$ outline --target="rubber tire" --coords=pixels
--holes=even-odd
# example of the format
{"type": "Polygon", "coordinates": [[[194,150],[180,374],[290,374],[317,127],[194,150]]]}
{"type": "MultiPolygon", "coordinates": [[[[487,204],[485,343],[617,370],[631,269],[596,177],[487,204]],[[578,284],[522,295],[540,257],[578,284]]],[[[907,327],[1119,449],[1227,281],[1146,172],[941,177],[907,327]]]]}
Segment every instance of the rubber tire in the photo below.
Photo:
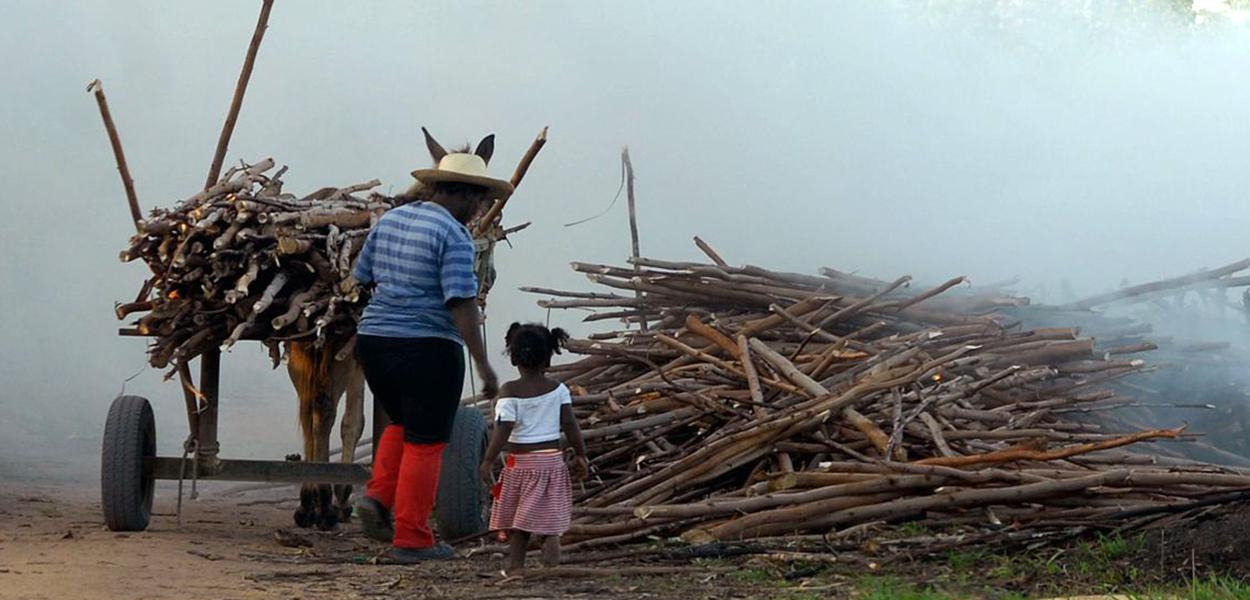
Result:
{"type": "Polygon", "coordinates": [[[155,479],[144,473],[144,458],[155,456],[156,448],[155,424],[153,411],[147,399],[136,396],[119,396],[111,403],[106,422],[102,446],[101,481],[102,507],[106,525],[111,531],[141,531],[147,528],[151,515],[154,495],[155,479]]]}
{"type": "Polygon", "coordinates": [[[486,443],[486,423],[480,411],[472,407],[460,407],[456,414],[450,441],[444,452],[434,511],[434,518],[441,540],[454,540],[486,531],[488,524],[488,513],[485,509],[490,496],[489,491],[480,479],[478,469],[486,443]]]}

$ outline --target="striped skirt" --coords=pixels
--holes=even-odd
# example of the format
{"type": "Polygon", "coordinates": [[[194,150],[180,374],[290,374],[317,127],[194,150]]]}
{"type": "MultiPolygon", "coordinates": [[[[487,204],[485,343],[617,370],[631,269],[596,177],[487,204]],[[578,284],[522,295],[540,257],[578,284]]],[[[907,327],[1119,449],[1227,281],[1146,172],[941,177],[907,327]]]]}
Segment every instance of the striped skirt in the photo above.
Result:
{"type": "Polygon", "coordinates": [[[557,451],[541,451],[508,455],[496,492],[490,520],[490,529],[497,531],[514,529],[538,535],[563,535],[569,528],[571,519],[572,495],[570,476],[562,453],[557,451]]]}

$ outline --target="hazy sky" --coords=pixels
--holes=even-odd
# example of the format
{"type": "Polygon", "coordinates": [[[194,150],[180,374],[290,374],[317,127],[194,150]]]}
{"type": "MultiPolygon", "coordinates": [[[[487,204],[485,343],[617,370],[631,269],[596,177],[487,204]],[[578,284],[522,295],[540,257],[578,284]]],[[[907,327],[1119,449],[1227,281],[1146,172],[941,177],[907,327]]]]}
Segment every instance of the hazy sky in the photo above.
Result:
{"type": "MultiPolygon", "coordinates": [[[[643,253],[664,258],[697,258],[689,237],[702,235],[729,260],[807,272],[826,265],[891,279],[905,273],[928,281],[962,274],[984,282],[1012,277],[1092,291],[1250,257],[1247,233],[1250,139],[1250,34],[1233,29],[1193,29],[1155,9],[1166,2],[586,2],[324,2],[277,0],[228,157],[253,161],[268,155],[289,166],[287,189],[297,192],[379,178],[394,192],[409,184],[408,171],[429,163],[418,129],[424,124],[447,145],[498,133],[494,172],[506,176],[540,127],[551,125],[550,141],[507,210],[505,223],[535,222],[498,253],[499,277],[489,316],[492,349],[508,322],[545,316],[516,286],[586,287],[566,266],[570,260],[619,262],[630,249],[623,201],[606,217],[569,230],[560,224],[598,213],[618,188],[620,146],[629,145],[636,169],[643,253]]],[[[73,434],[90,456],[109,400],[144,361],[142,340],[116,338],[111,304],[134,297],[145,267],[116,261],[132,229],[115,167],[87,82],[102,78],[144,208],[171,205],[202,185],[260,2],[7,2],[0,43],[8,83],[0,96],[2,281],[4,310],[0,310],[0,457],[47,436],[55,442],[73,434]]],[[[222,437],[233,454],[296,448],[295,401],[283,373],[268,373],[262,350],[248,344],[227,357],[222,437]],[[240,416],[262,408],[281,422],[270,445],[230,433],[240,416]]],[[[185,432],[176,388],[149,370],[129,385],[158,404],[162,448],[176,448],[185,432]]],[[[552,322],[577,329],[577,314],[556,315],[552,322]]]]}

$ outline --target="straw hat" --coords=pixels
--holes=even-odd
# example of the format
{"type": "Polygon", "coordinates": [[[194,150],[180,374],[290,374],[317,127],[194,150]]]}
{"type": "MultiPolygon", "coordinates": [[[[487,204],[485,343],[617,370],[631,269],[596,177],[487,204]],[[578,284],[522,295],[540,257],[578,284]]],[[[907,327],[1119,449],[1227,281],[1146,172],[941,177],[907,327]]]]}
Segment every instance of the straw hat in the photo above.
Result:
{"type": "Polygon", "coordinates": [[[429,150],[437,166],[432,168],[414,170],[410,173],[419,182],[413,188],[422,188],[439,183],[461,183],[485,187],[489,199],[502,199],[511,195],[515,188],[510,182],[489,176],[487,172],[487,165],[494,150],[494,134],[489,135],[482,139],[473,153],[463,152],[449,153],[422,127],[429,150]]]}

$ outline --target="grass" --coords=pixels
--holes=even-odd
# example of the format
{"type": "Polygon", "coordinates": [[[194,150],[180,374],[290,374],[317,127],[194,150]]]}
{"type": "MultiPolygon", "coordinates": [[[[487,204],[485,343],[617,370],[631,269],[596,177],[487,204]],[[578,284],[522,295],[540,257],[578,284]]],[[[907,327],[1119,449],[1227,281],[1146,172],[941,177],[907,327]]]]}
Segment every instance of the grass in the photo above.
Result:
{"type": "MultiPolygon", "coordinates": [[[[854,598],[858,600],[946,600],[963,599],[971,597],[982,597],[979,595],[971,595],[965,591],[946,591],[930,585],[922,585],[893,576],[866,576],[856,582],[854,598]]],[[[992,595],[993,598],[1004,600],[1022,600],[1025,596],[1000,592],[992,595]]]]}
{"type": "Polygon", "coordinates": [[[976,548],[965,550],[952,550],[947,552],[946,559],[947,565],[954,570],[966,570],[976,568],[983,564],[989,554],[986,550],[976,548]]]}
{"type": "Polygon", "coordinates": [[[1174,598],[1180,600],[1233,600],[1250,599],[1250,584],[1234,578],[1218,576],[1211,576],[1192,580],[1186,585],[1174,587],[1153,589],[1143,593],[1131,593],[1125,594],[1133,600],[1153,598],[1174,598]]]}
{"type": "Polygon", "coordinates": [[[896,577],[886,576],[870,576],[862,579],[856,583],[856,598],[863,600],[943,600],[955,597],[927,586],[923,587],[896,577]]]}
{"type": "Polygon", "coordinates": [[[776,585],[780,583],[785,583],[783,579],[777,576],[768,569],[760,568],[746,568],[731,572],[731,576],[742,582],[757,585],[776,585]]]}
{"type": "Polygon", "coordinates": [[[1141,556],[1148,550],[1145,536],[1105,534],[1060,548],[1052,546],[1035,549],[996,550],[982,547],[953,548],[941,555],[898,561],[867,573],[858,565],[803,565],[799,563],[752,565],[732,573],[732,579],[757,591],[768,590],[764,597],[795,600],[840,597],[864,600],[938,600],[975,598],[1001,600],[1115,594],[1134,599],[1217,600],[1250,599],[1250,581],[1221,575],[1216,570],[1191,580],[1177,580],[1142,563],[1141,556]]]}
{"type": "Polygon", "coordinates": [[[930,529],[916,522],[908,522],[901,524],[898,528],[899,534],[904,537],[917,537],[930,534],[931,533],[930,529]]]}
{"type": "Polygon", "coordinates": [[[1114,561],[1125,557],[1131,552],[1141,547],[1145,541],[1143,535],[1123,539],[1118,533],[1111,535],[1098,534],[1092,551],[1107,561],[1114,561]]]}

